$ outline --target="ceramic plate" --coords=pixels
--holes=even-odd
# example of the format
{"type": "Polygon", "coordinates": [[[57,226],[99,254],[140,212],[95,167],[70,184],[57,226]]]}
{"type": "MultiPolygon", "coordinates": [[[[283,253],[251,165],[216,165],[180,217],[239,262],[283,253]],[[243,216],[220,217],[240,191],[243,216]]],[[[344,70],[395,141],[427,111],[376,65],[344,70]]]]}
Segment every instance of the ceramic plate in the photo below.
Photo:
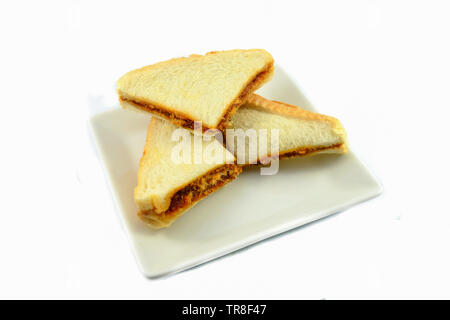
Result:
{"type": "MultiPolygon", "coordinates": [[[[141,270],[145,276],[152,278],[184,270],[270,237],[340,211],[350,206],[371,198],[381,193],[381,187],[374,178],[352,152],[345,155],[319,155],[312,157],[281,160],[278,174],[261,176],[258,168],[251,168],[243,172],[237,179],[218,191],[204,199],[181,217],[168,229],[154,230],[143,224],[137,217],[137,208],[133,199],[133,192],[136,185],[138,164],[143,149],[150,116],[123,110],[118,107],[109,111],[92,116],[90,123],[90,128],[115,201],[141,270]]],[[[274,79],[257,92],[265,97],[301,106],[307,109],[314,110],[293,80],[277,65],[274,79]]]]}

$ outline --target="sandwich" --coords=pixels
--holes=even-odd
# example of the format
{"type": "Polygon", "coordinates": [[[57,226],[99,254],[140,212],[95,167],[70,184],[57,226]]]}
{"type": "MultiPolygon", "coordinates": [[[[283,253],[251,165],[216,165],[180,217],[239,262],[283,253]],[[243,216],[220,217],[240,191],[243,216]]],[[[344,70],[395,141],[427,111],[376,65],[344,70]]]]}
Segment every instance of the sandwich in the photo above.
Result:
{"type": "Polygon", "coordinates": [[[145,111],[166,119],[178,126],[193,130],[195,121],[201,122],[203,132],[209,129],[216,129],[223,130],[236,110],[245,102],[250,94],[272,78],[274,68],[272,56],[264,50],[260,49],[234,50],[207,53],[206,55],[194,55],[169,60],[131,71],[120,78],[117,83],[117,90],[122,108],[145,111]]]}
{"type": "MultiPolygon", "coordinates": [[[[280,159],[310,155],[320,153],[345,153],[347,150],[346,133],[338,119],[309,111],[293,105],[266,99],[253,93],[244,105],[240,107],[236,114],[232,118],[232,123],[230,128],[234,129],[235,135],[238,129],[242,129],[241,134],[252,128],[259,134],[260,130],[266,129],[267,141],[252,141],[249,136],[243,138],[244,143],[245,155],[237,154],[238,147],[234,147],[234,136],[226,135],[227,146],[237,157],[238,164],[265,164],[278,155],[280,159]],[[278,129],[277,148],[273,148],[274,140],[274,130],[278,129]],[[257,152],[251,152],[250,142],[256,145],[257,152]],[[271,149],[277,149],[274,153],[271,149]]],[[[257,139],[261,139],[261,135],[256,135],[257,139]]]]}
{"type": "Polygon", "coordinates": [[[133,196],[138,207],[138,216],[146,223],[155,228],[169,227],[177,218],[203,198],[219,189],[236,178],[241,173],[242,168],[236,164],[234,156],[220,143],[211,136],[193,135],[187,130],[178,128],[168,121],[152,117],[148,129],[143,155],[140,161],[138,172],[138,182],[133,196]],[[201,139],[197,144],[194,139],[201,139]]]}

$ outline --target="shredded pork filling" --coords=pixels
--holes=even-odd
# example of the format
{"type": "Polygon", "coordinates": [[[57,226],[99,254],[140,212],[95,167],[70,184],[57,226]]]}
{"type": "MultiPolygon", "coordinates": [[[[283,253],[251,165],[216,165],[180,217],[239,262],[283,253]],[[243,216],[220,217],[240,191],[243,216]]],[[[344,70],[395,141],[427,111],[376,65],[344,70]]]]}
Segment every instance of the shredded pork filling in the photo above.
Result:
{"type": "Polygon", "coordinates": [[[258,74],[244,89],[240,94],[238,98],[232,103],[222,116],[222,118],[218,126],[218,130],[224,130],[230,122],[231,117],[235,114],[237,110],[246,100],[249,95],[255,90],[256,90],[261,83],[273,69],[273,65],[270,65],[263,71],[258,74]]]}
{"type": "Polygon", "coordinates": [[[163,213],[157,214],[151,211],[142,214],[146,215],[162,216],[166,218],[170,216],[174,215],[183,209],[190,206],[193,203],[198,201],[232,180],[243,170],[238,166],[234,164],[229,164],[213,170],[189,184],[175,193],[171,200],[169,208],[165,211],[163,213]]]}
{"type": "MultiPolygon", "coordinates": [[[[339,148],[343,145],[341,142],[340,144],[330,145],[332,146],[316,147],[304,147],[293,151],[289,151],[284,153],[280,153],[279,155],[279,159],[285,159],[298,156],[304,156],[308,155],[312,153],[319,152],[324,150],[335,149],[339,148]]],[[[250,166],[253,164],[246,164],[243,166],[250,166]]],[[[258,158],[258,164],[261,164],[261,162],[258,158]]]]}
{"type": "Polygon", "coordinates": [[[339,144],[323,147],[307,148],[309,147],[302,148],[297,150],[284,153],[279,156],[280,159],[292,157],[306,155],[315,152],[323,151],[323,150],[339,148],[342,146],[342,143],[339,144]]]}

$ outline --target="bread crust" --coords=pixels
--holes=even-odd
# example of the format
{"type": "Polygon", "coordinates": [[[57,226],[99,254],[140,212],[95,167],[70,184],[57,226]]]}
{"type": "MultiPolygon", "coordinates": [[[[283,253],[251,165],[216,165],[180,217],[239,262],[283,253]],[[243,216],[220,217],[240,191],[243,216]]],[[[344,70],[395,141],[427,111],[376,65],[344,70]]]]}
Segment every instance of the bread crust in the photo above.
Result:
{"type": "Polygon", "coordinates": [[[282,115],[289,117],[293,117],[301,119],[312,120],[318,120],[327,121],[332,123],[337,126],[341,126],[339,120],[333,117],[309,111],[294,105],[289,104],[273,100],[269,100],[259,95],[255,94],[251,94],[247,99],[246,103],[258,108],[264,109],[266,111],[282,115]]]}

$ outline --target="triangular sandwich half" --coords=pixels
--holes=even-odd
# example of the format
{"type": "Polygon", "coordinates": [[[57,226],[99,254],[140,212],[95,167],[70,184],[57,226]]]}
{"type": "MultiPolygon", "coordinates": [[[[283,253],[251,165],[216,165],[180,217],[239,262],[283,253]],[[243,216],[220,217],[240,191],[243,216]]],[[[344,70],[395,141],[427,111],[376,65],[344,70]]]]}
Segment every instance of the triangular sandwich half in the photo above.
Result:
{"type": "Polygon", "coordinates": [[[210,129],[224,129],[232,116],[240,105],[245,102],[250,94],[272,78],[273,72],[273,57],[263,49],[253,49],[251,50],[238,50],[211,52],[204,55],[195,55],[173,59],[148,66],[129,72],[120,78],[117,83],[117,90],[122,107],[130,109],[137,109],[155,114],[160,117],[167,119],[176,125],[193,130],[195,121],[202,121],[203,131],[210,129]]]}
{"type": "Polygon", "coordinates": [[[135,201],[139,209],[139,217],[150,226],[157,228],[168,227],[181,215],[200,200],[236,178],[242,170],[240,166],[236,165],[234,156],[224,148],[222,144],[210,136],[211,141],[204,141],[201,135],[196,136],[201,139],[199,143],[194,142],[194,135],[182,128],[178,128],[168,121],[152,117],[148,130],[146,142],[143,155],[140,161],[138,172],[138,182],[134,195],[135,201]],[[172,138],[175,130],[185,134],[172,138]]]}
{"type": "MultiPolygon", "coordinates": [[[[243,129],[244,132],[249,129],[254,129],[259,134],[259,129],[267,129],[267,139],[266,150],[260,149],[259,142],[259,135],[257,134],[256,151],[249,155],[250,151],[249,144],[251,140],[246,137],[245,142],[245,155],[236,154],[238,149],[236,145],[232,150],[238,158],[238,163],[249,164],[260,163],[269,159],[272,155],[271,153],[272,129],[278,129],[278,151],[279,159],[316,154],[317,153],[345,153],[347,150],[346,133],[338,119],[306,110],[299,107],[280,102],[268,100],[256,94],[252,94],[244,105],[240,107],[236,114],[232,117],[231,129],[243,129]]],[[[230,139],[227,134],[227,146],[230,139]]]]}

